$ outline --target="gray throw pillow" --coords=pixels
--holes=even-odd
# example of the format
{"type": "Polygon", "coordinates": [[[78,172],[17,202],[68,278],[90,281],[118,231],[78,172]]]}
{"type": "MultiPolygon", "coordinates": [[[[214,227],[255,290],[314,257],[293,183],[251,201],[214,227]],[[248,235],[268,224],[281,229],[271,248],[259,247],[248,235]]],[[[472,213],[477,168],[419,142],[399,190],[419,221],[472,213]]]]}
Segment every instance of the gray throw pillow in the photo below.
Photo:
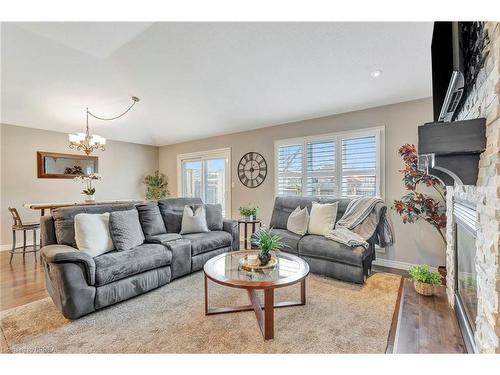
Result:
{"type": "Polygon", "coordinates": [[[206,215],[206,211],[204,206],[202,205],[196,208],[196,209],[193,213],[193,209],[190,206],[186,205],[183,212],[180,235],[181,234],[210,232],[207,226],[206,215]]]}
{"type": "Polygon", "coordinates": [[[221,204],[205,204],[201,205],[193,205],[194,212],[200,206],[205,206],[207,226],[210,231],[219,231],[223,230],[223,219],[222,208],[221,204]]]}
{"type": "Polygon", "coordinates": [[[121,251],[129,250],[140,245],[144,242],[144,236],[139,219],[138,213],[136,209],[125,211],[116,211],[110,213],[109,223],[111,236],[116,250],[121,251]]]}
{"type": "Polygon", "coordinates": [[[137,210],[139,215],[140,223],[143,231],[146,238],[148,238],[155,235],[167,233],[166,227],[162,217],[158,206],[156,202],[144,204],[137,206],[137,210]]]}

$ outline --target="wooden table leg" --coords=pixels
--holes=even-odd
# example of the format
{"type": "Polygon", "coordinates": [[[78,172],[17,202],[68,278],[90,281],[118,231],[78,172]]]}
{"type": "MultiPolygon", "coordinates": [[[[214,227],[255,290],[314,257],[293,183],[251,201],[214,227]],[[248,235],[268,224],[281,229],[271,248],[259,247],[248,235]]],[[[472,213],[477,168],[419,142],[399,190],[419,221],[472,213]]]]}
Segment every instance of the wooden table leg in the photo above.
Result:
{"type": "Polygon", "coordinates": [[[247,223],[244,223],[244,248],[247,249],[247,223]]]}
{"type": "Polygon", "coordinates": [[[264,338],[267,340],[274,338],[274,288],[264,289],[264,338]]]}
{"type": "MultiPolygon", "coordinates": [[[[40,230],[40,250],[42,247],[42,234],[40,230]]],[[[41,216],[44,216],[45,214],[45,209],[42,208],[40,212],[41,212],[41,216]]]]}

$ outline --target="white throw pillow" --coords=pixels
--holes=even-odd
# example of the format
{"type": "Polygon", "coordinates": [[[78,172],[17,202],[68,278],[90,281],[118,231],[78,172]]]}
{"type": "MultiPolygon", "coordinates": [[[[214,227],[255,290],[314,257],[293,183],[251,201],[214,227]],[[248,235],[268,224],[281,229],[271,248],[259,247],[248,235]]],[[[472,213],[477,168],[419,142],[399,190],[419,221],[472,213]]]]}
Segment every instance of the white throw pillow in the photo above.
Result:
{"type": "Polygon", "coordinates": [[[74,219],[75,239],[78,249],[83,252],[87,253],[93,257],[103,254],[110,251],[114,250],[114,246],[112,240],[109,228],[109,213],[97,214],[92,214],[83,213],[75,215],[74,219]]]}
{"type": "Polygon", "coordinates": [[[309,222],[309,213],[306,206],[302,210],[299,205],[296,208],[290,215],[287,222],[287,230],[300,235],[304,235],[307,233],[309,222]]]}
{"type": "Polygon", "coordinates": [[[184,208],[181,225],[181,230],[180,234],[197,233],[209,232],[209,231],[206,219],[206,211],[203,205],[197,207],[194,213],[190,206],[186,205],[184,208]]]}
{"type": "Polygon", "coordinates": [[[313,202],[309,220],[308,233],[313,234],[324,236],[334,228],[336,219],[337,212],[338,202],[332,203],[320,204],[316,202],[313,202]]]}

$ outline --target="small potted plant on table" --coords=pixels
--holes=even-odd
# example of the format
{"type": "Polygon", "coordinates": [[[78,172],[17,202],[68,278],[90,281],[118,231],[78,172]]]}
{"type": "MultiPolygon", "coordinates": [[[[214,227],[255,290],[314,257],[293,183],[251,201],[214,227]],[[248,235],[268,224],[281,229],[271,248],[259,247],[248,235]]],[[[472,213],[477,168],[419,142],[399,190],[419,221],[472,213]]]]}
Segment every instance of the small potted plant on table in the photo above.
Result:
{"type": "Polygon", "coordinates": [[[414,283],[414,287],[417,293],[425,296],[429,296],[433,295],[434,285],[440,285],[442,277],[438,272],[431,271],[429,265],[417,265],[409,268],[409,272],[410,278],[414,283]]]}
{"type": "Polygon", "coordinates": [[[256,220],[257,214],[257,207],[239,207],[239,211],[242,216],[248,221],[256,220]]]}
{"type": "Polygon", "coordinates": [[[259,261],[261,265],[266,265],[271,259],[271,251],[278,251],[285,246],[280,236],[272,234],[271,230],[266,228],[261,228],[252,236],[251,243],[259,248],[260,250],[258,257],[259,261]]]}

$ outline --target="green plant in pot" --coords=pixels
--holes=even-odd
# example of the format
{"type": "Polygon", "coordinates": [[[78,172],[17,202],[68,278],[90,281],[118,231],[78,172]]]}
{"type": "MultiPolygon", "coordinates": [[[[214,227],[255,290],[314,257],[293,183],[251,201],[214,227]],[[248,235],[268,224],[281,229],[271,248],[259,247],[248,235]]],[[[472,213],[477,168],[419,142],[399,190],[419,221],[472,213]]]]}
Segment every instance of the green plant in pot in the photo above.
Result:
{"type": "Polygon", "coordinates": [[[442,281],[442,276],[438,272],[432,271],[428,265],[417,265],[409,268],[409,274],[410,278],[414,283],[415,290],[421,295],[430,296],[433,294],[433,285],[440,285],[442,281]]]}
{"type": "Polygon", "coordinates": [[[146,200],[159,200],[168,196],[169,195],[168,184],[168,180],[166,176],[158,171],[156,171],[151,175],[147,175],[144,180],[147,189],[146,192],[146,200]]]}
{"type": "Polygon", "coordinates": [[[266,265],[271,259],[271,251],[278,251],[285,246],[281,236],[272,234],[271,229],[265,228],[261,228],[252,236],[251,243],[259,248],[260,250],[258,257],[259,261],[261,265],[266,265]]]}
{"type": "Polygon", "coordinates": [[[256,220],[257,215],[257,211],[258,207],[239,207],[239,211],[242,216],[246,218],[245,219],[249,221],[252,220],[256,220]]]}

